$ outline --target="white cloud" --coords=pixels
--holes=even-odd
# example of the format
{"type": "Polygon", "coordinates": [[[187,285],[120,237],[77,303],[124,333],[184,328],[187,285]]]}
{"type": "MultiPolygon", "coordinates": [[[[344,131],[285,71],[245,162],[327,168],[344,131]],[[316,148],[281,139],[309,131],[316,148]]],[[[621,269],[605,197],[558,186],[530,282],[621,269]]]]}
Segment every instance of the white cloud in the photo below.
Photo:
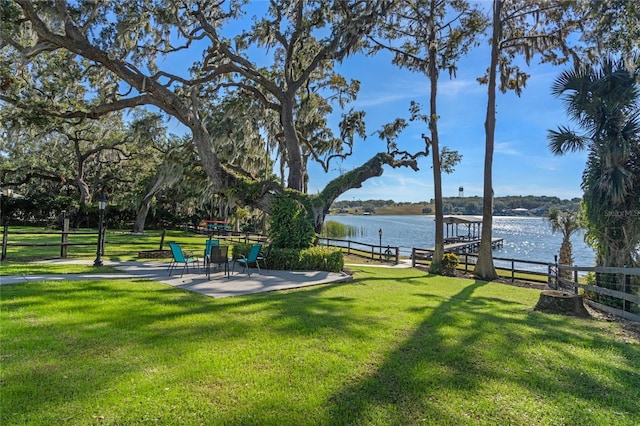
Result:
{"type": "Polygon", "coordinates": [[[521,156],[522,154],[521,152],[514,148],[512,143],[508,142],[502,142],[498,143],[495,143],[494,148],[494,152],[496,153],[508,155],[521,156]]]}
{"type": "Polygon", "coordinates": [[[438,94],[447,97],[457,97],[460,95],[467,95],[481,93],[483,93],[487,90],[475,80],[465,79],[452,79],[452,80],[441,78],[438,84],[438,94]]]}

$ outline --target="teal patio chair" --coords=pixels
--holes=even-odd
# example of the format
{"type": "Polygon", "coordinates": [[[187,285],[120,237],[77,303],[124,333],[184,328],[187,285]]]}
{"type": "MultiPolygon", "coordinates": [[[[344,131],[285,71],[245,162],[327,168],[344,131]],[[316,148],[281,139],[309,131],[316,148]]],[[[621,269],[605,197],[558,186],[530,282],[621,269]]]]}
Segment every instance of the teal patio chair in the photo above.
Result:
{"type": "Polygon", "coordinates": [[[207,240],[206,241],[206,246],[204,252],[204,257],[210,256],[212,247],[216,247],[220,246],[219,241],[218,239],[209,239],[207,240]]]}
{"type": "Polygon", "coordinates": [[[172,270],[176,268],[178,264],[183,264],[183,268],[181,272],[181,278],[186,268],[187,274],[189,271],[189,264],[196,264],[198,269],[200,268],[199,263],[199,259],[196,257],[188,255],[185,255],[180,245],[174,242],[170,242],[169,244],[172,253],[173,259],[169,266],[168,270],[168,274],[171,275],[172,270]]]}
{"type": "Polygon", "coordinates": [[[241,257],[234,260],[233,270],[235,270],[235,264],[239,263],[243,265],[243,269],[242,273],[246,269],[249,276],[250,276],[250,265],[254,263],[257,268],[260,274],[260,268],[258,262],[258,256],[262,247],[262,244],[254,244],[251,248],[249,253],[247,257],[240,255],[241,257]]]}
{"type": "Polygon", "coordinates": [[[268,269],[267,266],[267,260],[271,252],[273,245],[274,244],[269,244],[264,251],[262,249],[259,253],[257,257],[257,263],[261,262],[263,263],[263,267],[266,271],[268,269]]]}

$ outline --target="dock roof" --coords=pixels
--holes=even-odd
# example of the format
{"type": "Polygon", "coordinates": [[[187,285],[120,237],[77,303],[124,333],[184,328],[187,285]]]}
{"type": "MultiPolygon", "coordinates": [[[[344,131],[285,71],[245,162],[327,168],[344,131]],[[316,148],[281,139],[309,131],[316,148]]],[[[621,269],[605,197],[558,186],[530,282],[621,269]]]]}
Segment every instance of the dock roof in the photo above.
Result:
{"type": "Polygon", "coordinates": [[[482,216],[459,215],[448,215],[443,217],[444,224],[482,224],[482,216]]]}

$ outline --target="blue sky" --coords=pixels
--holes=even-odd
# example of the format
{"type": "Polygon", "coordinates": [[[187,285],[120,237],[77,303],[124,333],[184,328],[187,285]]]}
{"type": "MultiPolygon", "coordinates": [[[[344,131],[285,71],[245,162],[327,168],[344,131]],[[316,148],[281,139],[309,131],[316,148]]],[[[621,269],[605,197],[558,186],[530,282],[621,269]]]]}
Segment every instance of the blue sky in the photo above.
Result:
{"type": "MultiPolygon", "coordinates": [[[[512,92],[497,95],[497,119],[493,168],[493,184],[495,196],[520,195],[547,195],[568,199],[582,196],[580,184],[586,161],[586,153],[574,153],[559,157],[553,156],[547,146],[547,130],[570,123],[563,109],[561,100],[551,96],[550,89],[552,82],[567,67],[536,64],[535,59],[529,67],[523,67],[531,76],[520,98],[512,92]]],[[[344,77],[361,81],[361,89],[357,100],[346,108],[366,111],[365,119],[369,136],[366,140],[356,140],[353,155],[342,162],[333,162],[329,174],[314,162],[309,163],[309,192],[314,194],[339,175],[341,169],[347,171],[359,166],[378,152],[386,150],[386,145],[373,133],[383,125],[399,117],[409,118],[409,106],[412,99],[422,104],[425,112],[429,102],[428,80],[424,75],[409,72],[392,65],[390,54],[380,53],[373,57],[359,55],[348,58],[338,68],[344,77]]],[[[446,72],[441,74],[438,97],[440,144],[460,153],[463,159],[452,174],[443,174],[443,196],[458,196],[458,187],[463,186],[465,196],[483,196],[484,128],[487,100],[487,87],[478,83],[476,79],[488,68],[490,51],[489,44],[485,41],[459,62],[457,77],[451,80],[446,72]]],[[[370,179],[360,188],[351,190],[342,195],[339,200],[391,199],[397,202],[427,201],[433,198],[433,177],[430,157],[420,159],[420,172],[415,172],[411,169],[386,167],[383,176],[370,179]]],[[[424,142],[420,134],[429,132],[424,123],[414,123],[403,132],[398,141],[400,149],[414,152],[423,149],[424,142]]],[[[267,2],[253,1],[245,25],[250,25],[249,17],[262,12],[267,2]]],[[[181,69],[185,63],[177,63],[173,56],[164,66],[181,69]]],[[[336,111],[333,127],[337,134],[340,111],[336,111]]],[[[193,59],[193,53],[187,52],[185,56],[193,59]]]]}
{"type": "MultiPolygon", "coordinates": [[[[586,153],[577,153],[556,157],[547,148],[547,129],[554,129],[561,124],[570,124],[563,109],[561,100],[550,95],[551,83],[565,68],[533,63],[525,69],[531,76],[520,98],[513,93],[497,94],[497,119],[493,171],[493,183],[495,196],[518,195],[546,195],[564,198],[582,197],[580,182],[586,159],[586,153]]],[[[463,158],[452,174],[443,174],[443,196],[458,196],[458,187],[463,186],[465,196],[483,196],[484,126],[487,101],[487,87],[475,81],[488,68],[490,47],[482,45],[460,62],[456,79],[449,79],[448,73],[441,74],[438,100],[440,144],[460,152],[463,158]]],[[[366,111],[367,132],[371,134],[383,124],[399,116],[409,119],[409,101],[414,100],[427,107],[429,100],[428,82],[425,76],[399,69],[392,65],[388,54],[374,57],[359,56],[348,59],[340,69],[345,76],[361,81],[361,92],[353,107],[366,111]]],[[[360,188],[351,190],[340,196],[340,200],[392,199],[397,202],[429,201],[433,196],[433,176],[431,166],[431,157],[420,160],[420,170],[386,168],[383,176],[369,180],[360,188]]],[[[339,168],[350,170],[370,158],[377,152],[385,150],[385,144],[373,134],[365,140],[358,140],[354,146],[354,155],[343,162],[334,164],[330,173],[326,174],[318,167],[310,167],[309,193],[316,192],[339,173],[339,168]]],[[[398,141],[401,149],[416,151],[423,146],[422,133],[429,133],[424,123],[415,123],[404,131],[398,141]]]]}

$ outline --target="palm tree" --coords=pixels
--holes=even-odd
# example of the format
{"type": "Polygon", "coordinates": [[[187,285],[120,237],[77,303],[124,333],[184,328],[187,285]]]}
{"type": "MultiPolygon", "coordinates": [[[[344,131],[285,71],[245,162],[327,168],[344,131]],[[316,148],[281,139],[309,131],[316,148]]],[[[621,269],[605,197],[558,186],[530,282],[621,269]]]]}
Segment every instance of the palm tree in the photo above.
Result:
{"type": "Polygon", "coordinates": [[[559,155],[574,151],[588,150],[588,159],[582,182],[587,226],[587,238],[597,251],[596,263],[601,266],[630,266],[638,264],[638,249],[640,245],[640,149],[640,118],[639,59],[635,58],[636,69],[626,68],[624,60],[604,59],[598,69],[587,66],[563,72],[554,82],[551,92],[556,96],[562,96],[569,117],[585,131],[581,134],[564,126],[549,131],[549,147],[554,154],[559,155]]]}
{"type": "MultiPolygon", "coordinates": [[[[572,245],[570,238],[573,234],[582,228],[582,217],[581,212],[567,213],[562,213],[554,207],[549,212],[548,219],[553,233],[558,232],[562,232],[562,241],[559,254],[559,264],[573,266],[572,245]]],[[[567,270],[562,270],[560,273],[561,278],[571,279],[571,271],[567,270]]]]}

